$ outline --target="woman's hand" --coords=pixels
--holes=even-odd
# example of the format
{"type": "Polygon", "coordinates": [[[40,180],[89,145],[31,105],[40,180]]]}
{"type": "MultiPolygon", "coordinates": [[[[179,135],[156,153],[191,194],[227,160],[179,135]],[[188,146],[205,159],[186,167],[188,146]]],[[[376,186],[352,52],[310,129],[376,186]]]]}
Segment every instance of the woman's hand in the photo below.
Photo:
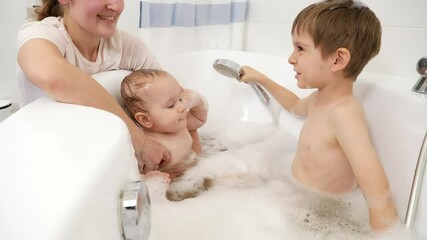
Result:
{"type": "Polygon", "coordinates": [[[139,148],[139,152],[137,149],[135,152],[136,157],[138,161],[138,164],[140,173],[145,173],[159,169],[162,166],[168,164],[171,158],[169,151],[161,144],[149,138],[144,137],[144,142],[143,147],[139,148]]]}

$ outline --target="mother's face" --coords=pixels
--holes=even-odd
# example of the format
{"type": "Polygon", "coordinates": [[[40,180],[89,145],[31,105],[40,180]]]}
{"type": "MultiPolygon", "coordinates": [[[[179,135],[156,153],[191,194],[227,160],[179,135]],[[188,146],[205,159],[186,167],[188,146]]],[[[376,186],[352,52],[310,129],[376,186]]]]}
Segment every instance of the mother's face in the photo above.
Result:
{"type": "Polygon", "coordinates": [[[89,34],[98,37],[110,37],[114,35],[119,18],[124,8],[124,0],[58,0],[64,8],[64,18],[68,28],[72,28],[76,32],[80,32],[77,34],[89,34]]]}

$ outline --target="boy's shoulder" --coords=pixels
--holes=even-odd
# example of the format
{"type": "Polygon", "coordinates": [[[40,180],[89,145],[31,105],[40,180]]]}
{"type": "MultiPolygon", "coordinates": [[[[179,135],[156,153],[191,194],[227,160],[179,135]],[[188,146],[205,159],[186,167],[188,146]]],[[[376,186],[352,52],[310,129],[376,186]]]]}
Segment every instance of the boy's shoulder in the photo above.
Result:
{"type": "Polygon", "coordinates": [[[333,121],[349,121],[362,118],[364,117],[364,114],[363,109],[361,105],[353,95],[349,95],[342,98],[336,100],[336,101],[333,108],[331,109],[329,118],[333,121]]]}

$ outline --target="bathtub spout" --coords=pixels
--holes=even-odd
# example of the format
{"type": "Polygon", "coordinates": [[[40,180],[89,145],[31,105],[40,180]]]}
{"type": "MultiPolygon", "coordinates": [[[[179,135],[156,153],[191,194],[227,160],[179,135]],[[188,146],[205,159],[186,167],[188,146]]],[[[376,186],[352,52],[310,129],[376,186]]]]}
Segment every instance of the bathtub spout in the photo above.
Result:
{"type": "Polygon", "coordinates": [[[427,74],[427,56],[423,56],[417,63],[416,68],[418,72],[421,76],[412,89],[412,91],[423,94],[427,94],[427,80],[426,82],[427,74]]]}
{"type": "Polygon", "coordinates": [[[421,76],[412,89],[412,91],[423,94],[427,94],[427,85],[426,76],[421,76]]]}

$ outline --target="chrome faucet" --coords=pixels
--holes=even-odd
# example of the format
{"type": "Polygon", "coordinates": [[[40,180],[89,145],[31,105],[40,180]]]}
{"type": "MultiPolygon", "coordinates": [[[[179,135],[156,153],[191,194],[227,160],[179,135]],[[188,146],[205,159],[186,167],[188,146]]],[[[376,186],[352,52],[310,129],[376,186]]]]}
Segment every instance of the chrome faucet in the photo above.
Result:
{"type": "Polygon", "coordinates": [[[417,61],[416,68],[418,72],[421,76],[412,89],[412,91],[423,94],[427,94],[427,80],[426,82],[427,74],[427,56],[423,56],[418,62],[417,61]]]}

